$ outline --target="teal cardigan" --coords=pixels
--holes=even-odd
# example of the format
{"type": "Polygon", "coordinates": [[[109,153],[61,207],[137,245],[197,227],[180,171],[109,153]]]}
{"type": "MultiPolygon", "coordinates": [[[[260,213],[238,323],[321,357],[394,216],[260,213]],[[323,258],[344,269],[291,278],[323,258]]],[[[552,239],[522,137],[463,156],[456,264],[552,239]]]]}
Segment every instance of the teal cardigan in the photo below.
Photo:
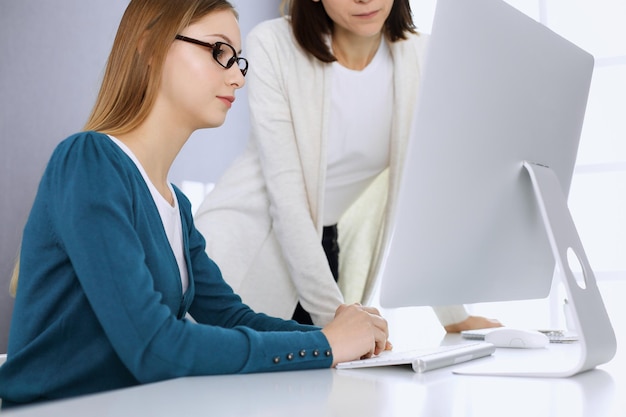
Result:
{"type": "Polygon", "coordinates": [[[67,397],[184,376],[260,372],[329,367],[333,357],[327,340],[318,327],[306,326],[256,313],[246,306],[223,279],[217,265],[206,255],[204,238],[194,227],[189,200],[175,187],[182,217],[184,249],[189,275],[189,287],[183,295],[178,268],[149,189],[131,159],[105,135],[94,132],[82,132],[67,138],[55,149],[43,176],[23,234],[19,285],[11,323],[7,361],[0,369],[0,397],[6,405],[67,397]],[[198,323],[184,318],[188,311],[198,323]]]}

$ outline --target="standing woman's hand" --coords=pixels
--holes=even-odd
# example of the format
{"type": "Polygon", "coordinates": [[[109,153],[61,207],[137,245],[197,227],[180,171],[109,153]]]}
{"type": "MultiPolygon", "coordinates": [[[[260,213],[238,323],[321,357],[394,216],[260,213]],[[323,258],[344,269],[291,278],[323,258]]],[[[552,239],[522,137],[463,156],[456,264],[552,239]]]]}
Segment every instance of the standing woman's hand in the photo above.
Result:
{"type": "Polygon", "coordinates": [[[479,316],[469,316],[468,318],[461,322],[448,325],[444,327],[447,333],[458,333],[465,330],[471,330],[487,328],[502,327],[502,323],[495,319],[492,319],[479,316]]]}
{"type": "Polygon", "coordinates": [[[333,353],[333,367],[338,363],[376,355],[385,350],[390,350],[392,346],[388,341],[388,325],[386,320],[382,317],[377,309],[372,307],[364,307],[358,304],[342,305],[337,308],[334,319],[326,326],[322,330],[330,345],[333,353]]]}

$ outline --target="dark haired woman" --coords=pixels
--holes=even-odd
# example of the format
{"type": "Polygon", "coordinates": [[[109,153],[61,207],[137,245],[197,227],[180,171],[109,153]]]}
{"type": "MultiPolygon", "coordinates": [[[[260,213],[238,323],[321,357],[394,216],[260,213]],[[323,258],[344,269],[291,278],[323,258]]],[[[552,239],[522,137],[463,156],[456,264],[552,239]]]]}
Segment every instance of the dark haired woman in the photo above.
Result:
{"type": "MultiPolygon", "coordinates": [[[[246,39],[251,61],[248,89],[251,117],[251,139],[246,150],[223,176],[196,213],[196,226],[208,237],[207,251],[223,268],[227,280],[248,304],[259,311],[285,318],[293,317],[300,322],[323,325],[333,318],[336,307],[345,301],[368,303],[373,292],[382,257],[382,249],[390,236],[391,216],[397,203],[397,191],[417,93],[427,37],[416,32],[408,0],[295,0],[284,2],[285,16],[259,24],[246,39]]],[[[447,331],[498,326],[499,322],[468,314],[464,306],[448,306],[434,309],[447,331]]]]}

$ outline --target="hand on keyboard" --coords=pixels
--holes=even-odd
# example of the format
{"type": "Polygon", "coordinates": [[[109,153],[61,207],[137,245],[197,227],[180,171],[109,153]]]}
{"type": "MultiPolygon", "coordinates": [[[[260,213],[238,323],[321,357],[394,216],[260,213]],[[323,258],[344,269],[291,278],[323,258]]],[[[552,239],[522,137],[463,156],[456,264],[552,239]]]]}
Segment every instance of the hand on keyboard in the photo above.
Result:
{"type": "Polygon", "coordinates": [[[384,350],[391,349],[391,345],[388,341],[388,327],[387,322],[376,308],[362,306],[358,304],[342,305],[337,309],[334,320],[321,330],[328,340],[333,352],[333,367],[338,363],[377,355],[384,350]]]}

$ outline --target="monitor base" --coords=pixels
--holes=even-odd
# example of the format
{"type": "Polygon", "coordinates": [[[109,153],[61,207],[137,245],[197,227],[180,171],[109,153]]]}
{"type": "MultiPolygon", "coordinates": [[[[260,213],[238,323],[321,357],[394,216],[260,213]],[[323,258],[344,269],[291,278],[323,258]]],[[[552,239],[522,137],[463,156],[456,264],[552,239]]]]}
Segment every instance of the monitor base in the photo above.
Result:
{"type": "Polygon", "coordinates": [[[615,355],[617,346],[616,337],[599,291],[594,274],[590,266],[569,210],[566,197],[555,174],[551,168],[525,160],[524,167],[529,173],[553,254],[564,284],[575,330],[579,337],[579,351],[576,358],[559,366],[558,361],[547,369],[539,370],[535,367],[524,369],[515,369],[505,366],[474,367],[457,371],[455,373],[471,375],[546,377],[569,377],[592,369],[599,365],[609,362],[615,355]],[[577,280],[568,262],[568,251],[576,256],[582,268],[582,280],[577,280]]]}

